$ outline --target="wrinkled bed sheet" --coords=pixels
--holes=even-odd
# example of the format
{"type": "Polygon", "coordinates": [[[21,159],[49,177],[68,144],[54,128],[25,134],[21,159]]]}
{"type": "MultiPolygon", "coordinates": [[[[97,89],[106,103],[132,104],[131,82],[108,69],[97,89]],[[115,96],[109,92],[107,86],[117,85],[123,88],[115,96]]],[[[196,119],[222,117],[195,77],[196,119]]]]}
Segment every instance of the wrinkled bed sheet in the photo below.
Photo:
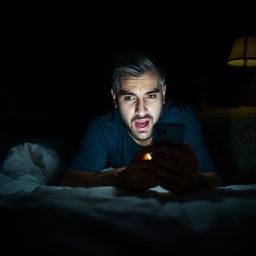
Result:
{"type": "MultiPolygon", "coordinates": [[[[195,252],[209,255],[217,250],[221,252],[246,253],[255,248],[256,238],[254,234],[256,229],[256,184],[219,187],[213,190],[172,197],[160,197],[134,194],[114,187],[78,188],[51,185],[60,173],[61,161],[52,151],[39,150],[37,145],[37,161],[27,161],[27,168],[9,160],[3,163],[0,179],[1,240],[9,250],[18,251],[44,253],[54,251],[71,255],[126,255],[131,254],[138,250],[149,253],[157,253],[167,251],[171,253],[187,253],[195,252]]],[[[27,154],[31,146],[27,145],[27,154]]]]}

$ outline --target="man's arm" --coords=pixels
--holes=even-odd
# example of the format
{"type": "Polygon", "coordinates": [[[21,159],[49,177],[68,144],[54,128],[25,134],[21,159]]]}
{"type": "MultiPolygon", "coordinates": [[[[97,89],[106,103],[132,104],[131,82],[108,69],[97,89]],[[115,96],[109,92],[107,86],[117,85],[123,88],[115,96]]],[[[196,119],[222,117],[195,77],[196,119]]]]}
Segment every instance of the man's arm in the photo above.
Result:
{"type": "Polygon", "coordinates": [[[118,186],[118,187],[122,186],[120,178],[120,174],[125,167],[124,167],[122,168],[104,172],[84,171],[85,170],[74,170],[66,172],[62,177],[60,183],[60,185],[64,186],[79,187],[85,187],[106,186],[118,186]]]}
{"type": "Polygon", "coordinates": [[[160,185],[176,194],[180,194],[207,189],[211,189],[217,186],[222,186],[222,181],[221,176],[213,172],[201,173],[197,173],[196,169],[198,165],[196,158],[192,155],[191,160],[183,154],[179,155],[181,151],[172,150],[172,155],[177,154],[176,156],[184,159],[184,168],[181,166],[178,167],[177,172],[171,166],[177,165],[174,160],[165,155],[165,157],[157,160],[158,156],[153,154],[153,160],[149,161],[142,160],[146,152],[155,152],[159,151],[163,153],[168,153],[168,148],[164,147],[153,147],[145,147],[142,151],[135,153],[133,158],[128,167],[124,167],[109,171],[101,172],[78,170],[69,171],[64,174],[61,180],[60,185],[64,186],[79,187],[113,186],[114,186],[135,192],[142,192],[150,188],[160,185]],[[170,166],[167,165],[170,160],[170,166]]]}
{"type": "Polygon", "coordinates": [[[130,191],[137,192],[142,192],[157,185],[156,181],[153,177],[153,173],[151,169],[150,162],[143,160],[143,156],[147,153],[149,149],[145,148],[140,151],[135,153],[130,164],[126,167],[122,167],[114,170],[102,172],[89,171],[83,170],[72,170],[65,173],[61,179],[60,185],[64,186],[79,187],[85,187],[108,186],[114,186],[122,188],[130,191]]]}
{"type": "MultiPolygon", "coordinates": [[[[124,170],[126,169],[125,167],[117,169],[113,170],[104,172],[82,171],[76,170],[66,172],[63,176],[60,182],[60,186],[81,187],[85,187],[108,186],[114,186],[134,191],[143,191],[144,187],[146,189],[155,186],[158,184],[152,184],[152,182],[149,178],[146,182],[146,188],[145,186],[145,182],[142,183],[136,182],[139,186],[136,189],[126,183],[125,179],[124,175],[127,175],[124,170]]],[[[198,191],[206,189],[211,189],[218,186],[222,186],[223,182],[221,176],[215,173],[209,172],[207,173],[198,173],[195,182],[190,190],[191,191],[198,191]]]]}
{"type": "Polygon", "coordinates": [[[198,172],[199,162],[195,154],[192,149],[188,143],[184,143],[184,148],[174,148],[167,145],[158,145],[160,146],[155,148],[152,154],[151,166],[155,177],[158,184],[164,188],[176,194],[180,194],[207,189],[211,189],[215,187],[220,186],[223,184],[221,176],[214,172],[198,172]]]}

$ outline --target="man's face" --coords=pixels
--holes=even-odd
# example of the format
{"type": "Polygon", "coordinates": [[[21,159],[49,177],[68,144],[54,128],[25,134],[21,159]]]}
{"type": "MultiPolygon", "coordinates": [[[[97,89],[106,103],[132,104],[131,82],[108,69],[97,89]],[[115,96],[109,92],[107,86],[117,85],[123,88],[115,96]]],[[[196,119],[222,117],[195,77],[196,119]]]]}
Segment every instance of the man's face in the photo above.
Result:
{"type": "Polygon", "coordinates": [[[139,77],[123,77],[121,80],[121,87],[119,93],[119,95],[115,95],[112,90],[112,95],[115,103],[119,110],[123,121],[127,127],[129,133],[138,145],[144,146],[148,145],[152,142],[153,126],[158,120],[160,116],[164,100],[166,86],[162,89],[158,82],[158,76],[155,71],[151,71],[146,73],[139,77]]]}

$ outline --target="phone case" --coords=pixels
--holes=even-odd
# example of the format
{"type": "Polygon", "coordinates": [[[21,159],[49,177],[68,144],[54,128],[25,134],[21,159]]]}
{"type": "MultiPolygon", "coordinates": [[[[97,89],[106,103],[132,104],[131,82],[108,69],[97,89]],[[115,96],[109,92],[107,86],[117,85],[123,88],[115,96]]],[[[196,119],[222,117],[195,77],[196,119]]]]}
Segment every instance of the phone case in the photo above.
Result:
{"type": "Polygon", "coordinates": [[[184,129],[185,129],[183,124],[171,123],[166,123],[168,124],[162,123],[156,123],[154,127],[153,140],[154,144],[159,143],[166,143],[177,146],[182,146],[184,141],[184,129]]]}

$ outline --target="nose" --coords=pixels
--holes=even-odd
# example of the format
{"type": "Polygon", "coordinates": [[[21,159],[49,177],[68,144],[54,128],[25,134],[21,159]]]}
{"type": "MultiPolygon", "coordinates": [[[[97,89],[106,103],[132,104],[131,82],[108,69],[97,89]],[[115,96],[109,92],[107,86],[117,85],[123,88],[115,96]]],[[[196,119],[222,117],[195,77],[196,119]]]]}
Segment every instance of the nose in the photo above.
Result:
{"type": "Polygon", "coordinates": [[[136,111],[135,109],[136,114],[138,114],[140,116],[144,116],[147,112],[147,108],[145,102],[142,100],[138,100],[136,106],[136,111]]]}

